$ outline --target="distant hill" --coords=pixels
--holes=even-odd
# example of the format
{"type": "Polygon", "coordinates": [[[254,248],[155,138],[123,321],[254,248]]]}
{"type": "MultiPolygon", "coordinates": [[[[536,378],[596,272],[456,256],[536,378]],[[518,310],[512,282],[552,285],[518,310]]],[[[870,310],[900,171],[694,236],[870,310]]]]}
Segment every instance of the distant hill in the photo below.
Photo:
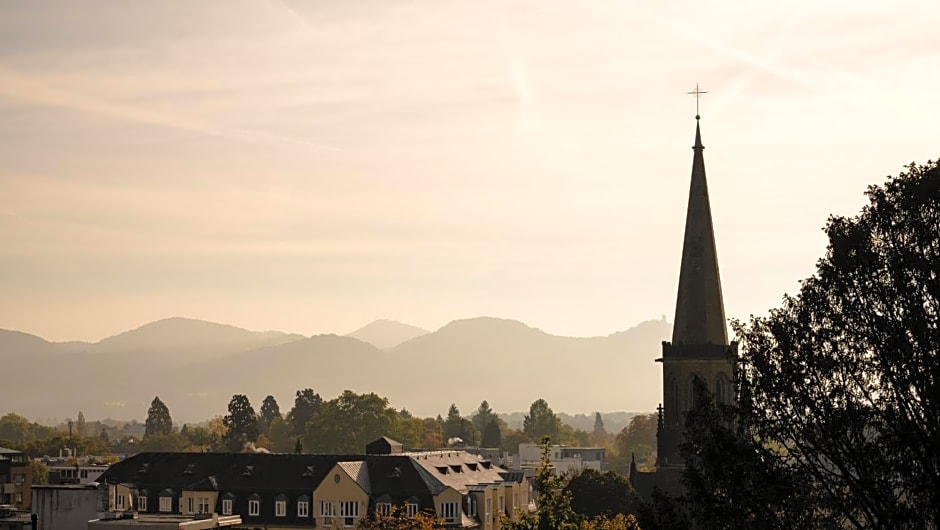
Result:
{"type": "Polygon", "coordinates": [[[247,394],[257,411],[266,394],[275,395],[284,413],[291,408],[295,390],[310,387],[327,400],[348,389],[358,392],[374,392],[389,399],[392,405],[422,416],[445,415],[450,404],[456,403],[464,415],[470,415],[484,398],[496,412],[526,411],[534,399],[545,398],[556,412],[653,411],[661,396],[661,373],[653,360],[660,355],[660,342],[670,336],[670,325],[663,321],[647,321],[627,330],[602,337],[565,337],[552,335],[514,320],[485,317],[453,321],[435,332],[417,336],[386,351],[352,336],[319,335],[308,338],[279,332],[254,332],[214,323],[177,318],[161,320],[71,352],[49,357],[56,345],[26,334],[0,333],[0,354],[5,372],[29,375],[5,379],[4,395],[16,398],[0,401],[0,414],[13,411],[28,417],[63,418],[82,410],[88,418],[107,417],[144,420],[152,396],[159,395],[177,422],[199,422],[224,413],[232,394],[247,394]]]}
{"type": "Polygon", "coordinates": [[[48,355],[55,352],[55,345],[37,336],[22,332],[9,330],[0,330],[0,358],[6,358],[22,356],[27,356],[48,355]]]}
{"type": "Polygon", "coordinates": [[[434,400],[441,414],[446,413],[446,407],[438,404],[441,400],[458,405],[464,415],[469,415],[485,398],[496,412],[527,410],[532,401],[541,397],[547,400],[556,412],[566,411],[621,410],[652,411],[661,398],[661,368],[653,361],[659,356],[662,340],[669,339],[672,325],[662,320],[647,321],[627,330],[602,337],[568,337],[552,335],[514,320],[483,317],[451,322],[437,331],[402,344],[390,351],[397,361],[424,375],[419,385],[388,385],[387,396],[395,403],[402,403],[418,414],[426,414],[418,405],[434,400]]]}
{"type": "Polygon", "coordinates": [[[387,319],[381,319],[372,322],[361,328],[346,335],[371,344],[383,350],[388,350],[405,342],[420,336],[430,333],[428,330],[396,321],[387,319]]]}
{"type": "Polygon", "coordinates": [[[277,331],[255,332],[229,325],[179,317],[173,317],[149,323],[132,330],[104,339],[92,345],[91,351],[95,353],[155,354],[162,356],[164,362],[183,360],[190,362],[218,357],[254,348],[276,345],[303,339],[302,335],[284,333],[277,331]]]}

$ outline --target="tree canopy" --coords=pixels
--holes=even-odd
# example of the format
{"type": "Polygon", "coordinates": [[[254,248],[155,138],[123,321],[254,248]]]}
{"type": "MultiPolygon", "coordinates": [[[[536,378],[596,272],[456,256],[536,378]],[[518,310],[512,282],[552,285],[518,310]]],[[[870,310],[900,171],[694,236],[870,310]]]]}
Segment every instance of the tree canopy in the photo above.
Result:
{"type": "Polygon", "coordinates": [[[168,435],[173,432],[172,425],[172,421],[168,407],[156,396],[153,400],[149,408],[145,424],[145,437],[156,435],[168,435]]]}
{"type": "Polygon", "coordinates": [[[934,161],[922,166],[912,164],[896,178],[867,190],[869,204],[855,217],[832,216],[824,228],[830,242],[813,275],[802,282],[798,295],[785,297],[781,307],[734,326],[742,348],[738,378],[740,406],[725,410],[704,403],[689,415],[686,481],[689,487],[721,494],[687,499],[700,518],[729,517],[727,511],[716,513],[713,507],[733,507],[737,521],[762,520],[771,528],[799,526],[851,528],[930,528],[940,523],[940,325],[940,168],[934,161]],[[717,461],[734,468],[734,473],[709,463],[717,461]]]}
{"type": "Polygon", "coordinates": [[[373,393],[359,394],[346,390],[340,396],[324,403],[308,423],[309,428],[303,446],[317,453],[362,453],[368,443],[382,436],[392,433],[398,416],[397,410],[390,406],[388,400],[373,393]]]}
{"type": "Polygon", "coordinates": [[[279,406],[273,395],[268,395],[264,400],[260,409],[260,413],[259,420],[261,428],[264,432],[268,432],[273,421],[282,417],[279,406]]]}
{"type": "Polygon", "coordinates": [[[243,449],[246,443],[256,441],[259,435],[258,418],[247,396],[240,394],[233,396],[228,405],[228,414],[222,419],[226,429],[224,441],[228,450],[237,452],[243,449]]]}
{"type": "Polygon", "coordinates": [[[323,403],[323,399],[309,387],[305,389],[296,391],[294,405],[287,415],[288,422],[292,428],[291,434],[295,435],[304,435],[307,423],[319,410],[323,403]]]}
{"type": "Polygon", "coordinates": [[[537,440],[547,436],[556,441],[561,428],[561,424],[560,420],[544,399],[539,398],[531,404],[529,414],[525,415],[523,423],[525,433],[532,438],[537,440]]]}

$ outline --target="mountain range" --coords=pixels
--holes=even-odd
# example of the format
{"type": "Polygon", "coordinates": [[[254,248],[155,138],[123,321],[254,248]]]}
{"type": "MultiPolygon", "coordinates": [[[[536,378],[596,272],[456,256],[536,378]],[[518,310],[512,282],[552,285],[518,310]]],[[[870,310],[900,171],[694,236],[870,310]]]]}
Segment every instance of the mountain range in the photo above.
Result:
{"type": "Polygon", "coordinates": [[[176,317],[160,320],[94,343],[78,342],[54,343],[23,332],[0,330],[0,363],[11,377],[4,377],[0,414],[15,412],[30,418],[73,418],[81,409],[87,418],[144,418],[150,402],[156,394],[167,404],[176,422],[201,421],[224,412],[233,394],[247,394],[257,410],[266,395],[275,395],[284,413],[292,406],[295,390],[310,387],[327,400],[347,389],[360,393],[374,392],[389,399],[392,405],[420,416],[445,415],[452,402],[467,416],[485,399],[498,412],[525,411],[534,400],[544,397],[556,411],[580,412],[625,410],[651,411],[660,400],[661,384],[656,358],[662,341],[670,336],[671,325],[663,320],[649,320],[622,332],[596,337],[568,337],[552,335],[514,320],[480,317],[453,321],[433,332],[390,320],[379,320],[344,336],[331,334],[308,337],[275,331],[256,332],[218,323],[176,317]]]}

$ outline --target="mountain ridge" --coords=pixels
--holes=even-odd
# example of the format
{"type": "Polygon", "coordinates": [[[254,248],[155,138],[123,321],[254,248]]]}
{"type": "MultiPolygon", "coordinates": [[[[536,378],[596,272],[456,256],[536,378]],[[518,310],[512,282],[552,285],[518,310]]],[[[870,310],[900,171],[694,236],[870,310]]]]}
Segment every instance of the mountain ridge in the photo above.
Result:
{"type": "MultiPolygon", "coordinates": [[[[553,335],[518,321],[491,316],[455,320],[436,330],[384,350],[354,337],[330,334],[307,337],[279,332],[253,332],[221,324],[164,319],[161,325],[184,324],[186,329],[221,330],[219,343],[186,351],[201,342],[191,336],[186,348],[178,349],[165,337],[148,348],[140,349],[104,348],[55,356],[55,363],[44,363],[38,356],[10,356],[0,340],[0,356],[11,370],[41,374],[42,386],[29,378],[14,378],[8,388],[17,397],[16,412],[33,417],[61,417],[82,410],[89,417],[145,418],[148,403],[156,394],[169,405],[175,421],[201,421],[222,413],[233,394],[247,394],[257,409],[266,395],[275,395],[284,412],[290,408],[295,390],[310,387],[328,400],[347,389],[360,393],[374,392],[420,416],[444,415],[452,402],[467,416],[485,399],[498,411],[526,410],[535,399],[544,398],[557,410],[653,410],[661,394],[661,377],[653,360],[658,356],[661,341],[669,338],[670,325],[655,319],[605,336],[571,337],[553,335]],[[62,395],[69,396],[70,411],[62,410],[62,395]],[[250,340],[231,342],[242,335],[250,340]]],[[[24,340],[41,345],[34,335],[24,340]]],[[[144,331],[167,329],[158,325],[144,331]]]]}

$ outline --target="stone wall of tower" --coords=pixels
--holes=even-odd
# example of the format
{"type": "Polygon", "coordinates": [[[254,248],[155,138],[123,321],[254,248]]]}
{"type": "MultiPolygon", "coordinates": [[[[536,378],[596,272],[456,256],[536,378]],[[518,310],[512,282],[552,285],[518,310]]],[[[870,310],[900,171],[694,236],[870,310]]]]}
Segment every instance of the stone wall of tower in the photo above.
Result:
{"type": "Polygon", "coordinates": [[[736,342],[729,345],[674,345],[668,342],[663,342],[663,357],[659,360],[663,365],[663,396],[660,427],[657,434],[657,454],[660,467],[683,465],[680,450],[686,414],[693,405],[693,379],[697,376],[706,382],[708,389],[718,401],[729,402],[733,399],[734,393],[735,362],[737,351],[736,342]]]}

